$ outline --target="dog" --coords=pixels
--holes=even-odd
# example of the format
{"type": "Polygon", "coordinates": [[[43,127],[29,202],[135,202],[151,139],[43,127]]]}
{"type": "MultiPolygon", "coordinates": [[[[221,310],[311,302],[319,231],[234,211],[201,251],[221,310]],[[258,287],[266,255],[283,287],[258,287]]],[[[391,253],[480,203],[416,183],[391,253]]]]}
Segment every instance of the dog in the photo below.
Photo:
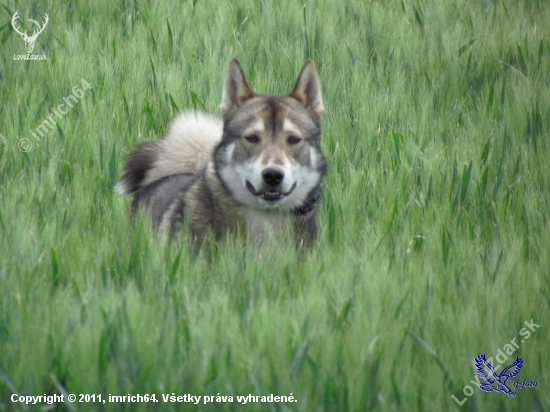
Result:
{"type": "Polygon", "coordinates": [[[187,220],[193,238],[202,242],[211,232],[218,241],[226,234],[242,230],[256,243],[260,243],[269,231],[276,235],[285,227],[292,226],[297,246],[310,245],[316,241],[318,227],[316,213],[323,179],[327,170],[327,163],[321,147],[321,117],[324,110],[319,79],[313,60],[306,61],[291,92],[282,96],[256,94],[237,59],[232,59],[224,82],[221,109],[222,119],[195,111],[183,112],[173,120],[166,137],[159,141],[140,143],[129,157],[122,176],[117,185],[120,194],[133,194],[132,211],[143,205],[150,211],[156,227],[173,235],[179,232],[187,220]]]}

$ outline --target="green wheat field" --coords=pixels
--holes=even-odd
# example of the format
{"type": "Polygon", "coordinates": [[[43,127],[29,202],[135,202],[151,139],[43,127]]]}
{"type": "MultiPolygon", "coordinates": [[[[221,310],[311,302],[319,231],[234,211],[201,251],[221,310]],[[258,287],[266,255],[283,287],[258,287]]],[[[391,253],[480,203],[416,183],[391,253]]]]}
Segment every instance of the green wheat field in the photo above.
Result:
{"type": "Polygon", "coordinates": [[[1,1],[0,11],[0,411],[550,411],[550,3],[545,0],[283,1],[270,0],[208,1],[1,1]],[[118,195],[113,187],[134,144],[163,137],[171,118],[181,110],[194,108],[218,115],[224,77],[231,57],[237,57],[259,93],[288,94],[306,57],[314,59],[321,79],[324,103],[323,144],[330,165],[319,210],[320,238],[311,251],[297,253],[288,238],[268,240],[259,251],[238,235],[197,248],[183,234],[173,242],[155,233],[145,212],[134,223],[129,218],[130,198],[118,195]],[[515,380],[537,382],[537,387],[516,388],[517,397],[480,391],[475,382],[474,357],[481,352],[491,359],[500,354],[501,369],[521,356],[524,365],[515,380]],[[31,53],[46,56],[46,60],[21,60],[27,45],[10,23],[18,10],[17,28],[30,34],[49,17],[31,53]],[[24,405],[24,396],[64,395],[65,403],[24,405]],[[109,396],[155,395],[156,403],[109,402],[109,396]],[[292,396],[285,402],[242,402],[236,396],[273,396],[292,396]],[[184,402],[186,395],[201,396],[198,404],[184,402]],[[69,394],[78,395],[75,403],[66,401],[69,394]]]}

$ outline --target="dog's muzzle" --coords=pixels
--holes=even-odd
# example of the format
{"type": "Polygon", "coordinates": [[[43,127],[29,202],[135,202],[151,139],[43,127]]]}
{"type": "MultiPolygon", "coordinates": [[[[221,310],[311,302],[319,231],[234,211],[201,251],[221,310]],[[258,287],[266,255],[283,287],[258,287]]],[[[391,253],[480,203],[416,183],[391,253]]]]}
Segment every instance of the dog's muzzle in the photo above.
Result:
{"type": "Polygon", "coordinates": [[[289,191],[285,193],[280,190],[278,190],[284,178],[284,172],[282,169],[274,167],[270,167],[263,170],[262,173],[263,182],[267,189],[257,191],[253,185],[247,180],[246,182],[246,186],[250,193],[263,199],[269,201],[278,201],[291,194],[297,186],[296,181],[292,186],[289,191]]]}

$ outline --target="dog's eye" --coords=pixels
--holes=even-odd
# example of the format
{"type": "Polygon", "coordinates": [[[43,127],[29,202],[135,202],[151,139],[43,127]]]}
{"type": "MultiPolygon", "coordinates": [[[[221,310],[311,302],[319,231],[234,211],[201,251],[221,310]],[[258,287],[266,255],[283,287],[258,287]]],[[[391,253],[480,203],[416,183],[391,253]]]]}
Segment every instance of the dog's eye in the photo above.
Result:
{"type": "Polygon", "coordinates": [[[296,136],[290,136],[288,139],[288,143],[292,145],[299,143],[302,139],[296,136]]]}
{"type": "Polygon", "coordinates": [[[257,135],[247,135],[249,136],[245,136],[245,139],[250,142],[253,143],[258,143],[260,139],[259,138],[257,135]]]}

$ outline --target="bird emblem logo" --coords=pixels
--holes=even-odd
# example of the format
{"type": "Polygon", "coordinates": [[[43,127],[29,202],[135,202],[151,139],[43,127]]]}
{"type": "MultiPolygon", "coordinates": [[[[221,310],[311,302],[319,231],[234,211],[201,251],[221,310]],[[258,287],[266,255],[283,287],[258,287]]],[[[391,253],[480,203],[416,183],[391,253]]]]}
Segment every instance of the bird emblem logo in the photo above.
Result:
{"type": "Polygon", "coordinates": [[[483,379],[486,383],[479,382],[478,385],[480,389],[486,392],[491,392],[495,391],[504,393],[509,396],[515,397],[516,393],[509,388],[506,383],[510,379],[519,375],[523,364],[523,359],[518,357],[517,356],[514,362],[504,368],[501,372],[497,374],[493,367],[486,359],[485,354],[478,354],[475,360],[475,367],[477,371],[477,376],[483,379]],[[485,372],[487,371],[491,372],[488,374],[485,372]]]}

